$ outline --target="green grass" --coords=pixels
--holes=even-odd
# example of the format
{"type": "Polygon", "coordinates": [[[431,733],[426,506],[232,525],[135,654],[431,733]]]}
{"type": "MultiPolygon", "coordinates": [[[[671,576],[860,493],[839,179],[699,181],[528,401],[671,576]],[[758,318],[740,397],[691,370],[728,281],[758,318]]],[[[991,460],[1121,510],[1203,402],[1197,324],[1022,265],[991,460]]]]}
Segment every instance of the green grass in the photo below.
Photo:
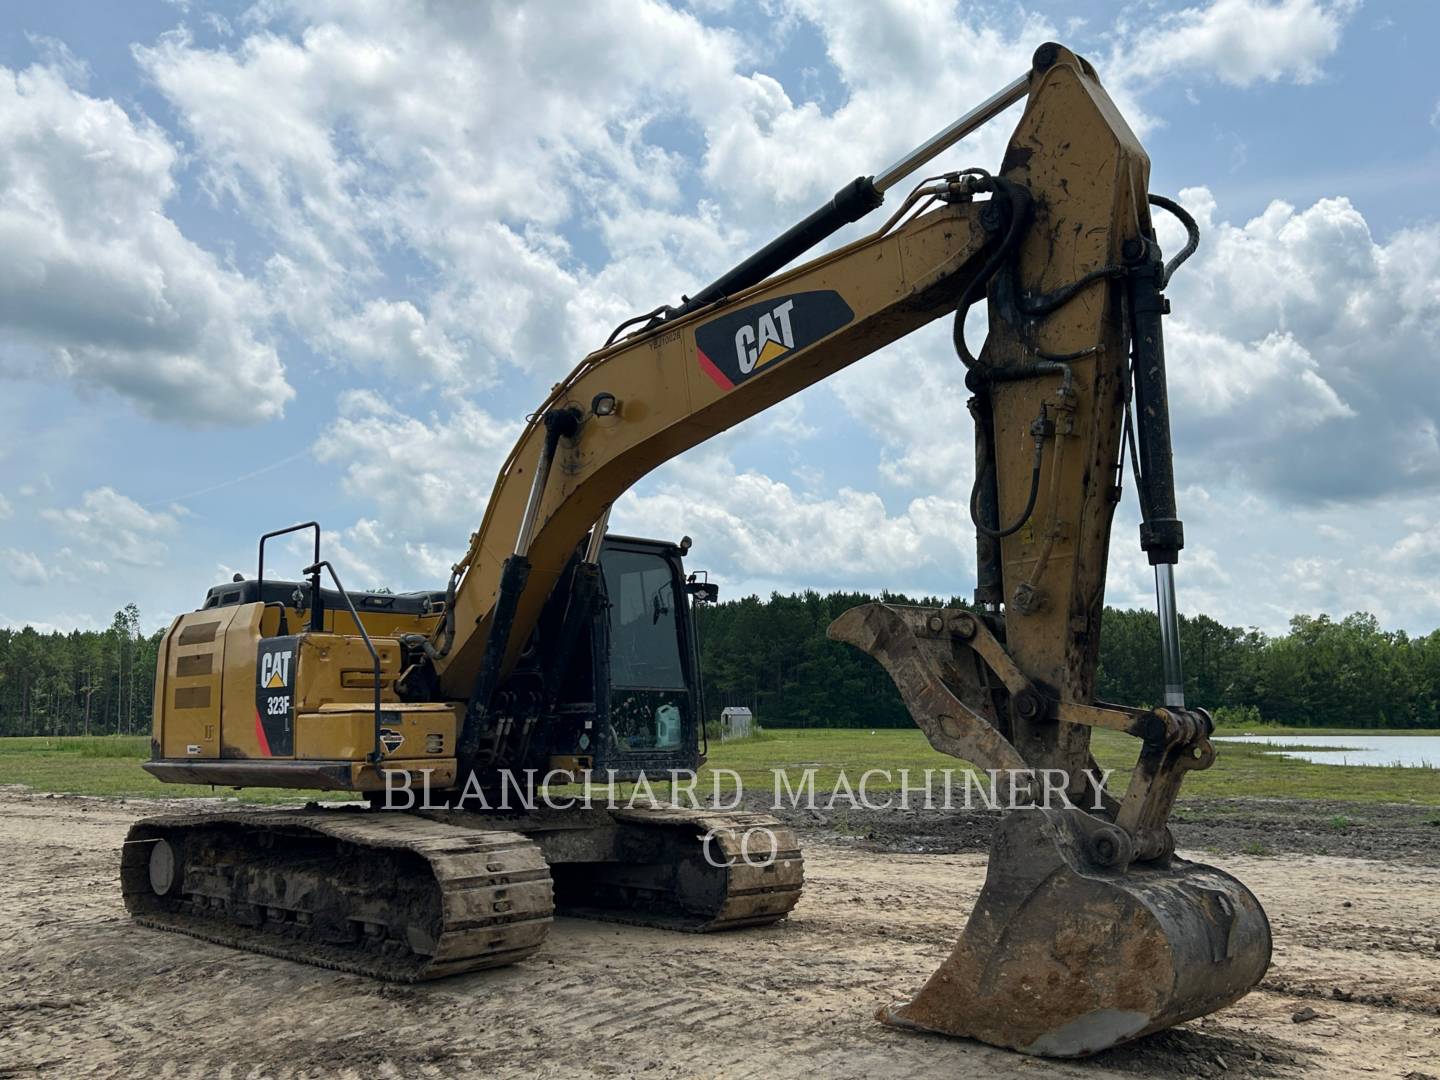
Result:
{"type": "MultiPolygon", "coordinates": [[[[866,769],[890,770],[891,781],[875,778],[871,790],[892,790],[900,786],[899,769],[910,769],[909,786],[923,785],[924,770],[964,766],[930,748],[919,730],[769,730],[763,743],[711,743],[710,768],[735,770],[748,790],[773,790],[772,769],[783,769],[796,787],[806,767],[816,769],[816,792],[830,793],[842,768],[855,788],[866,769]]],[[[1251,797],[1322,799],[1342,801],[1409,803],[1440,807],[1440,769],[1320,765],[1267,754],[1264,746],[1228,743],[1218,745],[1219,757],[1210,769],[1187,774],[1180,799],[1251,797]]],[[[1121,790],[1138,753],[1139,743],[1123,734],[1097,729],[1091,743],[1100,766],[1118,770],[1109,783],[1121,790]]],[[[710,782],[702,776],[700,790],[709,790],[710,782]]]]}
{"type": "Polygon", "coordinates": [[[235,789],[161,783],[141,768],[141,762],[150,758],[149,736],[84,736],[80,737],[0,737],[0,784],[18,784],[36,791],[86,795],[165,798],[210,797],[232,797],[249,802],[276,803],[342,797],[332,793],[260,788],[235,789]]]}
{"type": "MultiPolygon", "coordinates": [[[[729,743],[711,742],[709,763],[696,788],[697,796],[712,791],[718,778],[721,790],[731,790],[737,773],[748,792],[772,793],[776,784],[772,770],[782,770],[797,788],[806,769],[815,769],[817,794],[823,806],[843,769],[855,793],[866,770],[889,771],[889,777],[871,776],[869,791],[893,791],[904,782],[900,770],[909,769],[908,787],[921,786],[926,769],[939,770],[964,768],[964,764],[932,750],[916,729],[803,730],[774,729],[757,739],[729,743]]],[[[87,738],[0,738],[0,784],[18,784],[39,791],[111,796],[160,797],[221,796],[261,802],[290,802],[324,796],[319,793],[284,789],[233,789],[159,783],[139,767],[150,751],[147,737],[95,737],[87,738]]],[[[1180,800],[1249,797],[1402,803],[1440,807],[1440,769],[1319,765],[1266,754],[1262,745],[1220,744],[1219,758],[1211,769],[1187,775],[1180,800]]],[[[1118,770],[1109,783],[1121,791],[1139,743],[1119,733],[1096,730],[1092,745],[1100,766],[1118,770]]],[[[1353,823],[1339,815],[1329,821],[1332,828],[1343,830],[1353,823]]]]}
{"type": "Polygon", "coordinates": [[[1313,727],[1301,727],[1267,723],[1251,724],[1216,721],[1214,734],[1218,736],[1252,735],[1269,736],[1277,735],[1294,736],[1313,735],[1317,736],[1352,735],[1440,736],[1440,729],[1409,728],[1313,727]]]}

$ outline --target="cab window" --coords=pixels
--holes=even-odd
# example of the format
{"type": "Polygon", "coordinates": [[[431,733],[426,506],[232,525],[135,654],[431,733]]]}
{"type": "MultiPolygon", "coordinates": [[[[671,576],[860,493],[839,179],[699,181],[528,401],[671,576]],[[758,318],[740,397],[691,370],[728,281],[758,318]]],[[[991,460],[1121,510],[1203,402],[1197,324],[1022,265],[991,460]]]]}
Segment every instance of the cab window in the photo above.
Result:
{"type": "Polygon", "coordinates": [[[680,644],[679,621],[684,592],[675,588],[675,575],[671,564],[659,555],[612,549],[604,552],[603,569],[610,610],[611,684],[615,687],[686,690],[680,644]]]}

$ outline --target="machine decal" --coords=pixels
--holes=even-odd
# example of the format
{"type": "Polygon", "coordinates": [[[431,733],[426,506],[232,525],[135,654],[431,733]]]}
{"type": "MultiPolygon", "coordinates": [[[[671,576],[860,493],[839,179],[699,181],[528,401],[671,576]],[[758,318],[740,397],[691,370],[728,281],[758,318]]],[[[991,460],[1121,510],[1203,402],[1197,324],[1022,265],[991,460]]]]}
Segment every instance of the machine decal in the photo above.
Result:
{"type": "Polygon", "coordinates": [[[261,639],[257,657],[256,734],[262,756],[291,756],[293,752],[294,689],[298,666],[299,639],[296,635],[261,639]]]}
{"type": "Polygon", "coordinates": [[[729,312],[696,329],[697,361],[705,374],[725,391],[750,378],[768,365],[814,344],[852,321],[855,314],[841,296],[832,290],[799,293],[778,297],[729,312]]]}
{"type": "Polygon", "coordinates": [[[404,743],[404,735],[399,731],[383,726],[380,731],[380,741],[386,752],[392,754],[396,752],[404,743]]]}

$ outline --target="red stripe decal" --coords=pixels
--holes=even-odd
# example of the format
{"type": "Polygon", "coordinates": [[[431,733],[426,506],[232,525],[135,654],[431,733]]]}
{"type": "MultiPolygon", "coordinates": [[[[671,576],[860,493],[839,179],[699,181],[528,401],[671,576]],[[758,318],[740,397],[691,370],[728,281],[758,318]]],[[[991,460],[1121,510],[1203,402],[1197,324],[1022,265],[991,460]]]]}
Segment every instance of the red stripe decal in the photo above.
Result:
{"type": "Polygon", "coordinates": [[[255,714],[255,729],[258,743],[262,755],[268,757],[273,756],[264,730],[259,711],[257,706],[255,714]]]}
{"type": "Polygon", "coordinates": [[[727,378],[707,355],[697,347],[697,359],[703,371],[724,391],[734,390],[734,384],[727,378]]]}

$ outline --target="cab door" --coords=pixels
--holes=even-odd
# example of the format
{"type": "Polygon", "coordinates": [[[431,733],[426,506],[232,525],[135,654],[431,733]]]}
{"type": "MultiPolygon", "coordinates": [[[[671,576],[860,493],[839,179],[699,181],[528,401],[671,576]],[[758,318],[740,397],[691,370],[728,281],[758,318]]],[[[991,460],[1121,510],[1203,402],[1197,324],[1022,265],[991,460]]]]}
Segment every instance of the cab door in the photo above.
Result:
{"type": "Polygon", "coordinates": [[[677,558],[669,555],[674,546],[613,539],[607,542],[600,559],[605,593],[604,622],[597,652],[597,680],[604,688],[597,694],[601,735],[596,753],[596,768],[615,768],[623,772],[693,768],[697,761],[697,708],[691,649],[688,637],[688,599],[677,558]]]}

